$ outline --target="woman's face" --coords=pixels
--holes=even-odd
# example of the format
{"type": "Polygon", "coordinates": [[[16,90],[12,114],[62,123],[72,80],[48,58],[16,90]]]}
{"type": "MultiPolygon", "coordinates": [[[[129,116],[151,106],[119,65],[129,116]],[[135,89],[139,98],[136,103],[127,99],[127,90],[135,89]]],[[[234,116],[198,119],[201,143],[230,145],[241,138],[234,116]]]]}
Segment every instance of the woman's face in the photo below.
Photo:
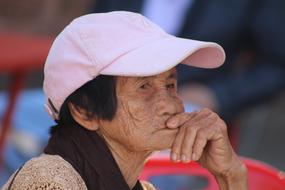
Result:
{"type": "Polygon", "coordinates": [[[181,101],[177,94],[177,83],[176,70],[172,69],[156,76],[146,77],[118,77],[117,79],[116,90],[118,102],[118,108],[115,116],[112,121],[105,121],[107,120],[100,121],[100,133],[107,139],[123,145],[127,149],[131,151],[149,151],[160,150],[170,148],[171,145],[177,132],[177,129],[170,129],[166,128],[166,122],[169,117],[177,113],[185,111],[181,101]]]}

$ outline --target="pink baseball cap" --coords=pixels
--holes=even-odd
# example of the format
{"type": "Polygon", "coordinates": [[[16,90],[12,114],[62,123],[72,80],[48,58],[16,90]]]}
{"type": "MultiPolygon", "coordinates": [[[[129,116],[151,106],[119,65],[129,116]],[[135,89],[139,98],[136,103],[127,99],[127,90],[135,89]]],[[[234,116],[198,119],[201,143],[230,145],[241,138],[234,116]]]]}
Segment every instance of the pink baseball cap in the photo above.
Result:
{"type": "Polygon", "coordinates": [[[213,68],[221,66],[225,59],[225,53],[221,46],[215,43],[179,38],[166,33],[160,27],[153,23],[143,16],[137,13],[121,11],[113,11],[115,12],[92,14],[82,16],[72,21],[57,37],[53,43],[48,55],[45,65],[44,72],[44,81],[43,88],[47,99],[46,106],[47,111],[54,119],[58,119],[58,115],[62,104],[69,95],[87,82],[95,78],[99,75],[130,76],[149,76],[158,74],[168,70],[180,63],[202,68],[213,68]]]}

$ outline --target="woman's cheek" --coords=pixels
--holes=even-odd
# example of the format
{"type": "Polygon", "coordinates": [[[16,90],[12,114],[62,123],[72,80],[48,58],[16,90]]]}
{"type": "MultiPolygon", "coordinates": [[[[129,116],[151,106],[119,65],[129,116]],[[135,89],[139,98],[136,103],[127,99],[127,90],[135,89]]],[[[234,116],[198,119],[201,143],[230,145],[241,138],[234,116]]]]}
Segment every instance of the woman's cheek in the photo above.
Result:
{"type": "Polygon", "coordinates": [[[154,102],[150,101],[151,100],[141,99],[140,100],[136,99],[138,100],[128,101],[129,114],[134,120],[135,121],[140,122],[144,122],[151,121],[154,116],[154,111],[153,106],[155,106],[154,102]]]}

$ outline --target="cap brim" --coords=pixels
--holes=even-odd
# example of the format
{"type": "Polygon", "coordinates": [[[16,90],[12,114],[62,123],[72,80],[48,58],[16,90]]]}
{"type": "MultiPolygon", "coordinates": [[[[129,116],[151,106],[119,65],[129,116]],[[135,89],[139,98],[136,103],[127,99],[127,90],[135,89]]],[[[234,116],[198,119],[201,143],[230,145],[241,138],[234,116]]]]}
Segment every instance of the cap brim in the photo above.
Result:
{"type": "Polygon", "coordinates": [[[225,54],[223,48],[216,43],[199,41],[175,37],[173,36],[168,36],[131,51],[125,54],[103,69],[100,73],[105,75],[126,76],[150,76],[162,73],[174,67],[180,63],[196,67],[203,68],[214,68],[218,67],[222,65],[225,59],[225,54]]]}

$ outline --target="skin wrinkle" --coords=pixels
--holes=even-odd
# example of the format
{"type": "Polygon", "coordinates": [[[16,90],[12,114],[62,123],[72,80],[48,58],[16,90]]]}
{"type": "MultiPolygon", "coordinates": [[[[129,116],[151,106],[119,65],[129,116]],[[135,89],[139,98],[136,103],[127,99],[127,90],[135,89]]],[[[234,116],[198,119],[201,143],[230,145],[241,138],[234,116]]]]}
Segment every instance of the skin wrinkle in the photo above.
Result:
{"type": "MultiPolygon", "coordinates": [[[[117,120],[117,126],[122,126],[118,136],[114,135],[114,130],[109,130],[108,126],[102,128],[101,130],[103,134],[104,138],[110,139],[112,140],[106,140],[112,150],[114,150],[114,154],[120,155],[115,147],[111,145],[114,141],[128,150],[128,154],[137,151],[145,152],[148,156],[154,150],[170,148],[172,141],[175,137],[176,133],[173,133],[172,138],[166,137],[167,138],[160,137],[161,129],[166,128],[166,120],[171,116],[169,115],[163,116],[157,115],[158,109],[169,109],[165,107],[158,108],[157,102],[166,101],[164,105],[179,104],[171,107],[175,109],[171,111],[174,115],[179,109],[180,113],[184,110],[182,104],[175,91],[169,98],[166,89],[167,82],[176,82],[175,77],[175,69],[161,75],[154,77],[147,77],[142,80],[134,80],[135,78],[127,77],[129,78],[122,77],[118,77],[116,90],[119,104],[117,114],[119,116],[117,120]],[[142,93],[138,90],[140,86],[145,80],[152,81],[152,85],[155,86],[155,90],[151,90],[151,93],[142,93]],[[162,145],[161,141],[168,141],[167,143],[165,142],[162,145]],[[175,99],[173,102],[168,100],[170,99],[175,99]],[[160,135],[156,139],[155,135],[160,135]],[[149,145],[145,143],[149,141],[149,145]],[[156,145],[155,148],[151,146],[156,145]]],[[[118,156],[122,160],[126,161],[128,164],[128,160],[121,158],[124,156],[118,156]]]]}
{"type": "MultiPolygon", "coordinates": [[[[132,121],[132,125],[133,123],[134,127],[139,128],[139,126],[143,126],[143,122],[147,120],[148,119],[146,114],[142,113],[141,115],[140,113],[140,109],[143,108],[143,105],[139,104],[136,102],[130,101],[128,100],[131,95],[132,97],[132,93],[130,93],[120,98],[122,101],[122,106],[125,111],[125,112],[128,116],[127,119],[132,121]]],[[[151,123],[153,123],[153,118],[152,121],[151,123]]]]}
{"type": "MultiPolygon", "coordinates": [[[[125,127],[123,127],[123,132],[125,136],[126,137],[131,136],[135,136],[134,130],[138,129],[140,128],[138,124],[136,124],[140,121],[134,117],[133,116],[132,112],[130,108],[127,104],[127,102],[121,101],[120,104],[121,108],[124,112],[126,114],[121,114],[122,116],[121,121],[126,123],[125,127]],[[127,126],[133,126],[133,128],[129,127],[127,126]]],[[[128,143],[123,145],[128,148],[131,151],[135,150],[137,148],[133,146],[133,144],[128,143]]]]}
{"type": "MultiPolygon", "coordinates": [[[[130,123],[134,125],[134,127],[139,128],[139,125],[135,123],[140,122],[141,122],[148,118],[144,117],[144,115],[137,115],[135,114],[139,113],[141,108],[142,108],[140,104],[137,104],[137,102],[129,101],[130,97],[137,96],[137,95],[132,92],[128,92],[122,95],[119,91],[123,91],[125,89],[119,88],[117,92],[117,94],[119,94],[121,95],[117,98],[120,100],[120,104],[125,112],[126,115],[122,114],[129,122],[130,120],[129,125],[130,123]]],[[[128,82],[127,78],[123,78],[120,86],[124,86],[128,84],[127,82],[128,82]]]]}
{"type": "Polygon", "coordinates": [[[135,128],[139,128],[140,125],[143,126],[143,120],[144,122],[147,118],[148,117],[144,114],[141,115],[137,114],[141,108],[141,105],[137,105],[132,102],[129,102],[127,99],[126,101],[122,101],[121,104],[123,108],[121,109],[124,109],[127,116],[126,119],[132,123],[132,124],[135,128]]]}
{"type": "Polygon", "coordinates": [[[192,113],[185,113],[182,102],[178,96],[175,73],[175,69],[173,69],[152,77],[117,77],[116,90],[118,105],[114,118],[110,121],[96,118],[90,122],[99,126],[98,132],[105,140],[124,177],[130,188],[133,188],[137,181],[139,175],[148,157],[154,152],[171,148],[172,152],[178,153],[177,158],[170,157],[175,161],[180,161],[187,162],[191,159],[198,160],[200,164],[209,170],[216,178],[221,187],[231,186],[237,189],[245,189],[246,183],[246,169],[233,150],[228,139],[226,125],[218,116],[209,109],[205,109],[192,113]],[[201,150],[202,156],[198,151],[192,152],[196,149],[201,150]],[[236,178],[241,179],[237,184],[236,178]],[[198,143],[197,148],[193,147],[198,143]],[[187,158],[183,158],[185,153],[187,158]]]}
{"type": "MultiPolygon", "coordinates": [[[[155,119],[155,118],[150,117],[144,113],[140,114],[140,110],[145,106],[138,103],[137,98],[135,98],[135,101],[131,101],[127,99],[131,99],[129,97],[133,96],[133,92],[129,92],[131,93],[128,93],[124,96],[120,96],[119,99],[126,102],[125,106],[124,107],[126,111],[126,112],[132,119],[133,123],[136,127],[144,124],[143,121],[146,121],[152,119],[152,121],[150,122],[153,126],[157,127],[157,125],[154,125],[155,119]],[[143,123],[138,123],[141,122],[143,123]]],[[[156,103],[161,101],[160,99],[165,99],[163,94],[166,94],[163,92],[164,93],[160,93],[158,92],[165,91],[165,86],[164,81],[159,81],[159,83],[163,83],[164,84],[160,84],[160,86],[153,90],[152,91],[151,95],[147,96],[148,97],[144,99],[147,101],[153,101],[149,104],[151,105],[155,105],[156,107],[155,109],[151,110],[152,112],[151,116],[156,115],[158,104],[159,103],[156,103]],[[161,88],[162,89],[157,89],[159,88],[161,88]]],[[[141,85],[142,83],[143,82],[148,80],[148,77],[143,77],[143,79],[140,78],[134,82],[135,86],[137,85],[141,85]]],[[[149,77],[150,81],[152,79],[160,79],[156,76],[154,77],[149,77]]],[[[124,85],[128,85],[127,84],[126,80],[123,79],[124,85]]],[[[171,78],[174,78],[175,74],[171,74],[171,78]]],[[[166,121],[166,119],[162,117],[162,120],[166,121]]],[[[165,127],[164,125],[157,128],[165,127]]],[[[167,100],[162,100],[162,101],[166,101],[167,100]]],[[[178,110],[177,107],[176,110],[178,110]]],[[[153,85],[155,84],[150,84],[153,85]]]]}

